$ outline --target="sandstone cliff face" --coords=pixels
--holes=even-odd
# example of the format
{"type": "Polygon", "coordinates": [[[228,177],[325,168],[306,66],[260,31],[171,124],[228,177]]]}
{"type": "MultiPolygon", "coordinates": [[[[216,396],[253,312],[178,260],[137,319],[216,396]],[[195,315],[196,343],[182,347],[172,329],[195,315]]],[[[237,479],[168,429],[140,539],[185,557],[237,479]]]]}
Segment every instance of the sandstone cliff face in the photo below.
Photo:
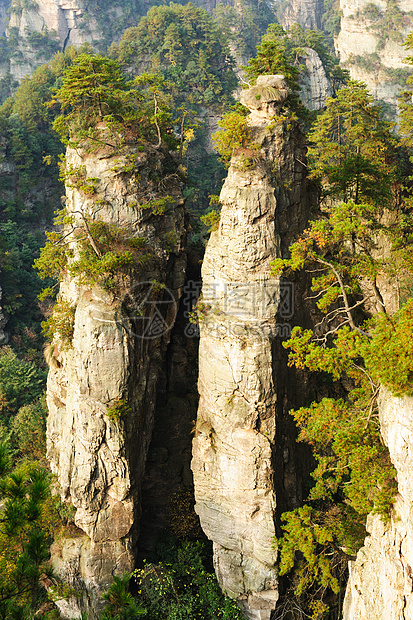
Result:
{"type": "MultiPolygon", "coordinates": [[[[56,542],[52,552],[55,571],[63,580],[85,592],[83,607],[92,619],[99,605],[98,594],[110,584],[114,573],[123,573],[133,568],[140,512],[140,492],[147,451],[151,437],[158,379],[184,278],[185,260],[183,245],[185,236],[183,207],[179,179],[169,182],[168,193],[175,200],[165,214],[155,215],[151,209],[144,210],[139,207],[142,188],[151,189],[146,170],[152,157],[156,159],[159,170],[162,163],[160,154],[136,153],[136,177],[122,172],[123,160],[106,152],[90,155],[76,151],[67,151],[67,166],[86,166],[87,176],[98,178],[97,193],[94,198],[73,187],[67,186],[67,209],[81,225],[83,215],[128,229],[133,237],[143,237],[152,257],[141,271],[136,271],[124,281],[124,288],[113,294],[97,286],[80,285],[76,280],[67,278],[61,285],[60,296],[75,307],[73,345],[65,352],[56,341],[49,375],[47,395],[49,411],[47,432],[48,454],[52,469],[56,473],[62,498],[76,509],[74,520],[79,536],[56,542]],[[128,412],[117,420],[110,417],[110,407],[118,402],[127,403],[128,412]],[[159,283],[167,284],[166,290],[159,283]]],[[[65,617],[80,618],[80,611],[74,603],[70,611],[65,610],[65,617]]]]}
{"type": "Polygon", "coordinates": [[[279,17],[283,27],[288,28],[294,24],[298,23],[305,29],[321,29],[321,22],[324,9],[324,0],[288,0],[286,3],[284,2],[280,11],[279,17]]]}
{"type": "Polygon", "coordinates": [[[401,46],[407,34],[413,30],[413,24],[411,16],[411,2],[407,0],[399,0],[396,4],[385,0],[340,0],[340,9],[342,13],[341,29],[335,43],[337,52],[340,58],[341,65],[349,69],[352,78],[364,81],[375,98],[391,105],[394,112],[399,91],[405,84],[406,78],[411,72],[402,61],[409,53],[401,46]]]}
{"type": "Polygon", "coordinates": [[[304,105],[311,111],[321,110],[325,106],[327,98],[332,96],[333,91],[322,62],[318,54],[312,48],[304,48],[305,54],[300,60],[305,66],[305,70],[300,73],[300,87],[301,85],[300,97],[304,105]]]}
{"type": "Polygon", "coordinates": [[[83,17],[88,4],[81,0],[40,0],[39,2],[27,3],[27,8],[11,9],[10,18],[6,31],[8,38],[12,35],[20,37],[17,48],[12,55],[10,61],[10,71],[14,78],[19,81],[27,75],[31,75],[36,67],[47,61],[50,57],[46,50],[41,48],[35,48],[30,44],[29,36],[34,33],[40,33],[56,42],[62,51],[69,44],[78,46],[85,42],[91,43],[94,39],[99,40],[100,30],[96,21],[91,15],[87,15],[87,29],[83,17]]]}
{"type": "MultiPolygon", "coordinates": [[[[246,92],[242,100],[252,111],[248,119],[258,151],[242,150],[234,155],[220,198],[223,206],[218,230],[211,233],[202,267],[203,286],[200,323],[199,384],[200,401],[194,441],[192,467],[195,485],[196,509],[206,535],[213,540],[215,569],[221,586],[231,596],[240,600],[248,618],[269,619],[278,597],[276,550],[274,546],[276,498],[274,465],[276,452],[284,448],[275,445],[278,361],[275,354],[277,334],[277,314],[280,304],[280,279],[270,277],[270,261],[282,254],[280,232],[287,220],[291,231],[295,228],[305,201],[303,154],[296,126],[284,121],[270,118],[274,113],[273,104],[255,96],[255,91],[265,85],[260,77],[253,93],[246,92]]],[[[285,91],[281,88],[281,101],[285,91]]]]}
{"type": "Polygon", "coordinates": [[[391,459],[397,471],[399,492],[394,507],[392,518],[389,524],[384,524],[378,516],[368,516],[367,527],[370,534],[365,541],[365,546],[358,552],[356,561],[350,563],[350,575],[343,610],[343,620],[411,620],[413,616],[413,485],[411,472],[413,468],[413,397],[396,398],[382,388],[379,404],[381,430],[384,441],[389,449],[391,459]]]}

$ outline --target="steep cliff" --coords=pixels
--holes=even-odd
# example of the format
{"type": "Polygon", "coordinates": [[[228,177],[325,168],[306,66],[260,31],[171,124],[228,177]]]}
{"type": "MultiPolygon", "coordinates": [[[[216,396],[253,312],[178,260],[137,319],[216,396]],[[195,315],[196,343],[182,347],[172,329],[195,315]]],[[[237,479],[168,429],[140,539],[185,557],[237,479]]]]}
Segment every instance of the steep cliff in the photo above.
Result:
{"type": "Polygon", "coordinates": [[[4,38],[7,18],[7,11],[9,7],[10,3],[9,0],[1,0],[0,3],[0,36],[4,38]]]}
{"type": "Polygon", "coordinates": [[[379,403],[379,413],[382,436],[389,449],[391,459],[397,471],[399,493],[394,504],[391,520],[385,525],[377,515],[370,515],[367,522],[367,529],[370,534],[366,539],[364,547],[358,552],[356,561],[349,563],[350,573],[343,612],[343,620],[406,620],[413,619],[413,489],[411,472],[413,467],[412,449],[413,441],[413,401],[412,397],[396,398],[382,388],[379,403]]]}
{"type": "MultiPolygon", "coordinates": [[[[47,434],[48,456],[64,501],[74,506],[77,536],[56,542],[52,550],[56,574],[70,584],[84,591],[83,609],[87,609],[91,619],[99,605],[98,593],[110,584],[113,574],[131,570],[136,555],[141,487],[147,452],[152,432],[158,382],[185,275],[185,255],[183,247],[185,236],[183,203],[179,177],[174,174],[166,175],[164,166],[171,168],[169,156],[154,149],[148,152],[131,148],[133,175],[130,160],[117,156],[109,148],[90,154],[77,150],[68,150],[66,164],[72,171],[80,166],[88,178],[94,177],[95,194],[89,195],[68,181],[66,211],[74,217],[74,226],[84,230],[84,220],[105,222],[143,244],[146,259],[142,266],[117,279],[116,288],[109,291],[97,285],[82,283],[82,279],[65,278],[60,287],[60,299],[74,311],[73,336],[70,347],[63,347],[59,338],[55,339],[51,357],[47,396],[49,411],[47,434]],[[141,208],[143,194],[156,196],[158,191],[169,196],[167,209],[141,208]],[[166,177],[159,190],[159,175],[166,177]]],[[[76,237],[75,233],[69,235],[75,259],[78,253],[76,237]]],[[[67,617],[80,617],[78,605],[74,602],[67,617]]]]}
{"type": "Polygon", "coordinates": [[[301,73],[299,82],[301,88],[300,97],[305,106],[312,111],[321,110],[325,105],[327,98],[332,96],[333,92],[331,84],[328,78],[322,62],[316,51],[310,48],[304,48],[305,55],[299,59],[305,68],[301,73]]]}
{"type": "MultiPolygon", "coordinates": [[[[304,155],[297,124],[273,116],[277,105],[271,99],[274,86],[282,86],[280,78],[261,76],[253,90],[244,92],[242,101],[251,111],[248,121],[252,131],[254,146],[236,151],[220,196],[222,211],[218,230],[211,233],[202,267],[202,301],[199,305],[200,324],[199,383],[200,402],[193,445],[192,469],[194,474],[196,506],[205,533],[213,541],[215,569],[222,588],[241,602],[248,618],[268,619],[278,597],[277,552],[274,546],[275,514],[277,507],[276,478],[283,475],[274,469],[278,454],[287,448],[276,443],[277,377],[279,370],[276,342],[287,325],[277,323],[277,316],[289,316],[291,297],[279,279],[270,277],[270,261],[281,255],[281,233],[287,236],[297,229],[306,206],[304,155]],[[279,300],[284,294],[284,308],[279,300]]],[[[286,91],[283,86],[277,99],[282,101],[286,91]]]]}
{"type": "Polygon", "coordinates": [[[341,30],[336,39],[336,50],[339,55],[341,65],[349,69],[352,78],[364,81],[375,98],[389,104],[391,110],[394,114],[399,90],[405,85],[406,77],[411,74],[411,70],[402,63],[407,54],[402,44],[407,34],[412,31],[413,27],[411,12],[411,2],[407,0],[372,0],[340,0],[341,22],[341,30]]]}
{"type": "MultiPolygon", "coordinates": [[[[143,6],[139,0],[121,1],[113,4],[107,3],[103,6],[94,0],[40,0],[36,2],[30,0],[22,4],[13,1],[10,7],[10,16],[6,29],[9,51],[8,69],[14,78],[19,81],[25,76],[33,73],[34,69],[49,60],[56,51],[63,50],[69,45],[79,46],[85,43],[91,44],[96,50],[105,52],[112,42],[119,39],[124,30],[135,25],[151,5],[143,6]]],[[[7,66],[2,68],[4,74],[7,66]]]]}
{"type": "Polygon", "coordinates": [[[278,10],[278,16],[283,26],[287,28],[297,23],[306,29],[321,29],[322,22],[322,18],[324,11],[324,0],[288,0],[282,3],[278,10]]]}

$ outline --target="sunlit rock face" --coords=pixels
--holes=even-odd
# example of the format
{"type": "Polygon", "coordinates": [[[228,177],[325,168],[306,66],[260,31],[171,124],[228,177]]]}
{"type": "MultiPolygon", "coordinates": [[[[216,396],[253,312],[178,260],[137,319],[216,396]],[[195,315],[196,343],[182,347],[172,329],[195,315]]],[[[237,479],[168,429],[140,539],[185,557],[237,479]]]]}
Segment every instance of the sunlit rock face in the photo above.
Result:
{"type": "Polygon", "coordinates": [[[408,33],[413,30],[413,22],[411,14],[412,6],[410,0],[400,0],[397,4],[397,12],[400,17],[397,28],[380,26],[387,10],[394,14],[393,5],[387,0],[340,0],[341,22],[341,28],[335,42],[341,65],[349,70],[352,79],[364,81],[375,99],[387,103],[391,107],[389,111],[395,113],[398,94],[405,86],[406,78],[411,72],[403,61],[409,53],[402,45],[408,33]]]}
{"type": "MultiPolygon", "coordinates": [[[[75,309],[73,339],[67,351],[57,340],[53,344],[47,390],[49,414],[47,429],[47,453],[62,499],[75,509],[74,520],[76,535],[56,542],[52,550],[54,568],[59,578],[83,591],[82,609],[88,611],[88,618],[96,618],[101,604],[99,594],[109,586],[115,573],[123,574],[134,567],[140,510],[140,492],[148,448],[153,428],[155,403],[160,371],[167,348],[185,275],[185,223],[180,179],[174,174],[159,187],[159,174],[170,155],[154,150],[135,153],[134,174],[125,173],[123,157],[112,155],[109,148],[90,154],[77,150],[68,150],[66,166],[84,166],[87,177],[97,179],[95,192],[92,197],[68,182],[66,207],[80,231],[84,225],[83,217],[106,222],[127,231],[130,237],[143,239],[148,259],[118,282],[114,292],[96,285],[88,286],[66,275],[60,289],[60,297],[75,309]],[[171,199],[167,212],[155,214],[150,208],[140,208],[142,192],[155,197],[167,193],[171,199]],[[110,412],[121,403],[127,407],[117,418],[110,412]]],[[[80,608],[74,599],[70,613],[64,617],[80,618],[80,608]]],[[[76,254],[75,240],[70,234],[68,239],[76,254]]]]}
{"type": "Polygon", "coordinates": [[[367,522],[368,536],[355,561],[349,563],[350,575],[344,605],[343,620],[366,620],[372,618],[376,620],[410,620],[413,616],[413,414],[413,397],[396,398],[382,388],[379,403],[379,411],[381,430],[385,444],[388,446],[391,459],[396,469],[399,491],[394,506],[391,521],[385,525],[377,515],[370,515],[367,522]]]}
{"type": "Polygon", "coordinates": [[[252,110],[248,120],[253,136],[252,147],[235,151],[220,197],[222,207],[219,229],[211,233],[202,267],[202,300],[199,306],[200,320],[199,385],[200,401],[193,445],[192,467],[195,485],[196,509],[206,535],[213,541],[215,569],[222,588],[231,596],[239,600],[248,618],[269,619],[278,597],[277,554],[275,543],[276,478],[278,473],[274,468],[277,451],[284,449],[275,443],[276,423],[278,361],[274,344],[277,338],[281,283],[279,278],[271,277],[271,260],[280,256],[283,230],[296,230],[306,204],[304,154],[300,135],[296,124],[281,119],[277,114],[288,92],[282,76],[263,76],[254,88],[243,94],[242,102],[252,110]]]}
{"type": "Polygon", "coordinates": [[[300,60],[305,66],[305,70],[301,72],[300,79],[300,98],[304,105],[311,111],[321,110],[325,107],[327,98],[333,95],[332,87],[320,58],[316,52],[310,48],[304,48],[304,55],[300,60]]]}

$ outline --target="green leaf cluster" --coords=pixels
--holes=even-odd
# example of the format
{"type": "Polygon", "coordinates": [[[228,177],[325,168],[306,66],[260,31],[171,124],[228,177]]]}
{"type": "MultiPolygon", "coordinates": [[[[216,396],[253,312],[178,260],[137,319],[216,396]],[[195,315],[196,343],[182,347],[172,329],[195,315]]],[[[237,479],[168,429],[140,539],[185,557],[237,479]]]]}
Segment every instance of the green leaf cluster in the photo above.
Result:
{"type": "Polygon", "coordinates": [[[299,439],[312,447],[316,467],[312,474],[313,483],[305,506],[284,515],[284,535],[280,542],[282,572],[294,571],[295,592],[305,603],[308,614],[317,599],[320,604],[310,617],[321,618],[327,611],[329,593],[338,592],[343,573],[340,567],[347,556],[356,552],[363,541],[365,517],[370,513],[379,513],[384,521],[388,520],[397,489],[396,474],[381,438],[377,407],[380,385],[386,385],[395,396],[412,392],[411,343],[413,320],[411,299],[397,312],[391,316],[381,283],[394,279],[410,281],[412,228],[409,212],[411,199],[400,191],[404,171],[395,136],[363,84],[352,82],[327,102],[326,110],[319,116],[310,135],[309,163],[310,177],[319,182],[321,206],[316,218],[290,248],[290,258],[274,260],[273,274],[304,269],[312,273],[312,299],[323,317],[313,330],[293,329],[290,340],[283,344],[290,351],[289,364],[319,374],[325,386],[317,400],[310,405],[291,412],[300,430],[299,439]]]}
{"type": "Polygon", "coordinates": [[[221,161],[228,167],[230,163],[232,155],[240,151],[247,150],[253,152],[257,148],[253,141],[253,136],[252,131],[248,124],[247,118],[244,113],[236,111],[231,111],[224,115],[218,123],[221,130],[212,135],[212,139],[215,147],[221,157],[221,161]]]}
{"type": "Polygon", "coordinates": [[[199,542],[183,542],[178,544],[171,539],[159,549],[162,560],[155,563],[145,562],[142,568],[137,569],[132,573],[138,588],[138,599],[147,610],[147,616],[153,620],[192,620],[199,617],[208,620],[234,620],[241,619],[241,612],[237,604],[222,593],[220,589],[215,575],[208,566],[208,555],[205,543],[199,542]]]}
{"type": "Polygon", "coordinates": [[[177,142],[171,130],[170,100],[165,92],[165,84],[161,75],[153,73],[145,73],[132,80],[123,71],[118,61],[112,60],[96,54],[81,54],[64,73],[60,88],[56,90],[54,103],[58,102],[62,113],[55,120],[53,126],[67,145],[71,146],[86,145],[92,150],[104,146],[120,149],[126,142],[132,141],[146,145],[151,142],[159,148],[164,141],[168,147],[176,146],[177,142]]]}
{"type": "Polygon", "coordinates": [[[111,53],[122,65],[132,69],[134,74],[140,74],[146,71],[159,72],[169,84],[170,91],[173,96],[176,108],[183,104],[190,107],[204,105],[219,107],[233,100],[231,94],[236,87],[237,81],[233,68],[234,63],[231,57],[228,42],[223,32],[208,13],[190,3],[184,5],[172,3],[168,6],[152,7],[135,28],[127,29],[119,43],[112,46],[111,53]]]}
{"type": "Polygon", "coordinates": [[[106,414],[112,422],[117,423],[125,416],[130,413],[131,409],[126,400],[117,398],[119,399],[112,400],[108,407],[106,414]]]}
{"type": "Polygon", "coordinates": [[[309,136],[311,144],[308,154],[311,171],[310,178],[323,183],[323,195],[336,197],[346,201],[353,201],[357,204],[364,202],[377,205],[382,201],[391,201],[392,187],[396,180],[396,141],[392,132],[392,125],[384,120],[381,108],[375,104],[365,85],[361,82],[351,81],[349,85],[339,90],[336,98],[332,98],[327,101],[326,110],[318,118],[309,136]]]}
{"type": "Polygon", "coordinates": [[[322,33],[314,30],[304,30],[297,23],[285,31],[280,24],[271,24],[257,48],[257,54],[248,60],[248,65],[244,68],[251,84],[255,84],[258,75],[273,74],[280,74],[285,77],[290,93],[283,107],[283,111],[295,112],[304,119],[309,119],[308,112],[299,100],[299,80],[301,72],[306,71],[303,60],[307,54],[306,48],[313,49],[319,56],[327,73],[335,85],[346,80],[346,76],[338,70],[337,61],[330,55],[325,46],[322,33]]]}
{"type": "Polygon", "coordinates": [[[218,3],[213,12],[213,17],[220,27],[228,36],[232,49],[237,57],[242,59],[244,62],[255,55],[257,45],[270,24],[277,21],[273,7],[267,4],[254,0],[247,2],[242,0],[233,6],[218,3]]]}
{"type": "Polygon", "coordinates": [[[146,610],[132,595],[129,591],[129,583],[131,579],[131,575],[127,573],[122,576],[114,575],[113,582],[109,588],[102,596],[105,604],[101,620],[134,620],[139,616],[146,616],[146,610]]]}

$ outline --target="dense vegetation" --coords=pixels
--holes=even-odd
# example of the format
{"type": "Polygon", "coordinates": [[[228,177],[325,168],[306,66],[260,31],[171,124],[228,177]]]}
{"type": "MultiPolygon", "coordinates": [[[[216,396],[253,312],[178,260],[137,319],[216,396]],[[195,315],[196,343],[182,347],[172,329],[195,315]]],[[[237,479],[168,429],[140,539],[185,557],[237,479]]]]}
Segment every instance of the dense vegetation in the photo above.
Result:
{"type": "Polygon", "coordinates": [[[291,339],[284,344],[290,351],[290,364],[329,377],[330,388],[324,397],[292,413],[300,429],[299,439],[312,445],[317,466],[312,475],[314,483],[305,506],[283,515],[284,535],[280,542],[281,556],[280,573],[294,572],[294,590],[303,613],[311,613],[311,618],[323,618],[328,611],[329,592],[341,593],[346,558],[354,555],[363,542],[365,517],[370,513],[378,513],[388,521],[397,487],[394,469],[381,439],[376,407],[380,386],[385,386],[395,395],[410,394],[413,367],[410,354],[412,303],[408,292],[411,281],[411,261],[412,225],[410,213],[411,203],[406,155],[363,83],[351,82],[328,101],[326,109],[317,119],[309,136],[311,147],[309,151],[310,175],[320,186],[320,212],[301,237],[290,247],[291,258],[277,260],[273,265],[274,273],[305,268],[315,275],[312,279],[313,298],[323,316],[313,331],[294,328],[291,339]],[[397,291],[390,297],[383,292],[390,281],[397,281],[397,291]],[[407,302],[395,313],[395,308],[403,301],[407,302]]]}

